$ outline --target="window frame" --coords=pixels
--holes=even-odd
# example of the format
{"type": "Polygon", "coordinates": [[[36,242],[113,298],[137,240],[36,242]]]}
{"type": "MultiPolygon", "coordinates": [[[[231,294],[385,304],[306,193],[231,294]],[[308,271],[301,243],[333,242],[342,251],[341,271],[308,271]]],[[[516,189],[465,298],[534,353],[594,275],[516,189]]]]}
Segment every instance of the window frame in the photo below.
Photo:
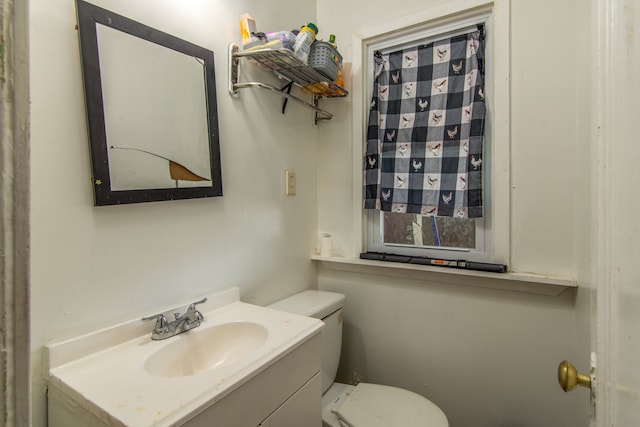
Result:
{"type": "Polygon", "coordinates": [[[388,25],[354,34],[353,41],[353,94],[354,187],[354,234],[353,256],[365,251],[391,252],[401,254],[509,264],[509,144],[510,129],[509,122],[509,0],[491,1],[476,0],[452,2],[388,25]],[[366,124],[372,88],[372,54],[374,50],[396,49],[432,39],[447,37],[447,33],[456,34],[479,23],[484,23],[487,37],[486,45],[487,69],[485,80],[489,96],[485,126],[485,158],[490,159],[484,165],[484,222],[475,238],[482,241],[471,251],[455,249],[427,249],[411,247],[393,246],[393,251],[373,240],[379,238],[380,212],[373,210],[364,210],[362,206],[362,161],[366,124]]]}
{"type": "MultiPolygon", "coordinates": [[[[489,10],[463,19],[442,24],[438,24],[409,33],[397,39],[391,37],[369,45],[366,50],[368,59],[365,71],[368,99],[372,98],[373,84],[373,53],[378,50],[383,54],[456,36],[474,31],[479,23],[485,26],[485,92],[490,94],[493,89],[492,85],[493,68],[492,63],[493,53],[491,48],[492,34],[490,30],[492,23],[492,18],[489,10]]],[[[455,259],[464,259],[468,261],[485,262],[491,262],[491,209],[483,206],[483,218],[475,218],[476,228],[476,248],[431,247],[395,244],[384,244],[383,212],[370,209],[365,210],[366,238],[366,251],[381,252],[434,258],[455,259]]],[[[485,119],[484,154],[485,163],[483,167],[483,201],[491,200],[491,139],[491,122],[492,98],[487,96],[485,119]]]]}

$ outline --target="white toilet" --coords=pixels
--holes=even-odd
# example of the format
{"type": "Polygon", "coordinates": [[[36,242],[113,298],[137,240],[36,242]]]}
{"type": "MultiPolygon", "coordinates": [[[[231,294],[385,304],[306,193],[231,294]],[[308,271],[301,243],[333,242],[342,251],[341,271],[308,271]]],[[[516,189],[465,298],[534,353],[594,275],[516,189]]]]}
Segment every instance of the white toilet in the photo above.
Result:
{"type": "Polygon", "coordinates": [[[342,338],[342,311],[346,297],[338,293],[311,290],[299,293],[270,305],[269,308],[320,319],[325,323],[322,333],[322,377],[323,385],[322,410],[323,427],[448,427],[448,421],[441,409],[424,397],[412,392],[395,387],[374,384],[362,383],[355,386],[334,382],[339,362],[342,338]]]}

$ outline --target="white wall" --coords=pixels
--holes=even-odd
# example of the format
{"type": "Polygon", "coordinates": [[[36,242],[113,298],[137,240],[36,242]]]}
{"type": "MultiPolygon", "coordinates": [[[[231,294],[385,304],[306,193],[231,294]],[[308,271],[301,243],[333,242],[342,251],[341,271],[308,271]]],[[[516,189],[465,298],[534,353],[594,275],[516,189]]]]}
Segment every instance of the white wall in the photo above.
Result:
{"type": "MultiPolygon", "coordinates": [[[[435,283],[427,276],[421,281],[319,269],[319,288],[346,293],[344,353],[339,375],[343,381],[351,381],[355,371],[369,381],[399,385],[431,398],[446,411],[452,427],[477,426],[587,426],[589,404],[586,389],[564,395],[556,381],[556,368],[564,358],[585,362],[589,353],[589,288],[569,292],[553,298],[435,283]]],[[[511,270],[587,280],[590,276],[577,269],[588,266],[590,238],[590,216],[579,209],[590,208],[588,132],[589,94],[589,47],[584,45],[589,38],[589,8],[579,1],[544,1],[532,2],[511,1],[511,199],[509,208],[511,221],[511,270]]],[[[352,193],[351,98],[333,108],[338,120],[320,130],[318,228],[334,234],[345,254],[353,244],[352,199],[361,195],[352,193]]],[[[364,3],[324,0],[318,3],[318,23],[334,32],[348,67],[351,60],[351,34],[362,29],[370,29],[445,4],[445,0],[406,0],[389,7],[387,2],[376,0],[364,3]]],[[[588,371],[588,365],[579,364],[579,369],[588,371]]]]}
{"type": "MultiPolygon", "coordinates": [[[[576,191],[583,182],[577,174],[577,154],[581,148],[576,136],[578,106],[576,101],[584,81],[576,81],[576,73],[585,72],[578,65],[576,49],[583,41],[577,32],[582,30],[582,23],[575,18],[581,3],[566,1],[559,4],[550,0],[536,2],[511,2],[511,204],[511,270],[563,277],[576,277],[576,261],[574,253],[576,191]],[[553,7],[554,13],[548,14],[548,7],[553,7]]],[[[352,232],[352,184],[351,99],[331,104],[338,120],[320,129],[319,226],[339,236],[341,246],[350,248],[352,232]]],[[[441,0],[421,1],[405,1],[389,9],[383,1],[369,2],[365,8],[358,2],[345,3],[333,0],[323,0],[318,7],[318,23],[337,35],[338,48],[344,53],[346,67],[350,67],[352,34],[364,28],[373,29],[418,12],[447,3],[441,0]]]]}
{"type": "MultiPolygon", "coordinates": [[[[32,340],[34,425],[45,425],[42,347],[46,342],[80,334],[125,319],[134,318],[193,295],[239,285],[243,299],[263,304],[315,284],[347,294],[345,346],[340,374],[347,381],[354,370],[369,380],[402,386],[430,397],[445,410],[453,426],[582,426],[588,400],[583,389],[565,396],[556,385],[555,370],[560,360],[588,354],[587,331],[574,317],[577,304],[583,324],[588,316],[588,294],[568,292],[558,297],[543,297],[404,279],[391,279],[319,269],[318,280],[309,259],[317,228],[334,233],[343,247],[352,245],[352,183],[351,98],[323,101],[336,118],[317,129],[310,126],[310,112],[290,102],[286,116],[279,115],[280,101],[274,94],[243,92],[240,100],[231,100],[226,91],[227,42],[238,40],[237,17],[247,10],[257,19],[260,30],[291,28],[316,18],[323,36],[334,32],[349,71],[352,33],[443,4],[443,0],[406,0],[389,8],[387,2],[321,0],[316,2],[243,0],[232,2],[193,0],[188,3],[172,0],[99,0],[102,6],[215,51],[224,189],[223,198],[93,208],[74,6],[73,0],[30,0],[32,203],[32,340]],[[291,199],[282,195],[284,168],[298,170],[298,196],[291,199]]],[[[587,32],[580,1],[556,2],[545,0],[534,2],[512,2],[512,206],[512,268],[552,275],[577,276],[578,266],[587,266],[588,220],[576,208],[589,206],[589,190],[580,178],[590,157],[581,150],[580,139],[588,78],[578,72],[587,32]]]]}
{"type": "Polygon", "coordinates": [[[214,51],[215,55],[224,195],[220,198],[93,208],[84,103],[74,0],[31,0],[30,5],[31,147],[32,187],[31,274],[33,425],[45,426],[43,346],[50,341],[78,335],[123,320],[135,318],[213,290],[239,286],[243,300],[265,304],[316,284],[315,268],[307,257],[315,244],[317,205],[317,129],[311,125],[311,112],[291,102],[285,116],[280,114],[281,99],[266,91],[259,93],[243,92],[239,100],[231,99],[226,90],[228,42],[239,41],[238,20],[241,13],[249,11],[256,19],[260,30],[292,29],[316,18],[315,2],[291,0],[270,1],[152,0],[101,0],[94,3],[214,51]],[[298,196],[283,196],[284,170],[289,168],[297,170],[298,196]]]}

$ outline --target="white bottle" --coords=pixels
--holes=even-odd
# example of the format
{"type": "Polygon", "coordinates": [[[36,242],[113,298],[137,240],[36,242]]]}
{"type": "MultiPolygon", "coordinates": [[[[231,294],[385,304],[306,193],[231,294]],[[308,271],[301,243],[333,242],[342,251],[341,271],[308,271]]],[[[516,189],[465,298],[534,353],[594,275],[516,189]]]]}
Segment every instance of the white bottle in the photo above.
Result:
{"type": "Polygon", "coordinates": [[[318,32],[317,26],[312,23],[307,24],[309,25],[303,27],[300,31],[296,38],[294,46],[294,54],[301,60],[305,63],[307,63],[309,53],[311,45],[315,39],[318,32]]]}

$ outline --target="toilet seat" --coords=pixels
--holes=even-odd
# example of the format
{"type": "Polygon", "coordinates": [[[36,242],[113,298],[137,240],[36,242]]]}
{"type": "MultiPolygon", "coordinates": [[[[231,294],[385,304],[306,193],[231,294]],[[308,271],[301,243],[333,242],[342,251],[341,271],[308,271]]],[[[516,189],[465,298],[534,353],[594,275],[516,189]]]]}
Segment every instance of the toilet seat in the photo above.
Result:
{"type": "Polygon", "coordinates": [[[359,383],[351,392],[341,405],[333,410],[338,416],[341,422],[350,427],[448,427],[448,420],[440,408],[424,397],[410,391],[394,387],[375,384],[359,383]]]}

